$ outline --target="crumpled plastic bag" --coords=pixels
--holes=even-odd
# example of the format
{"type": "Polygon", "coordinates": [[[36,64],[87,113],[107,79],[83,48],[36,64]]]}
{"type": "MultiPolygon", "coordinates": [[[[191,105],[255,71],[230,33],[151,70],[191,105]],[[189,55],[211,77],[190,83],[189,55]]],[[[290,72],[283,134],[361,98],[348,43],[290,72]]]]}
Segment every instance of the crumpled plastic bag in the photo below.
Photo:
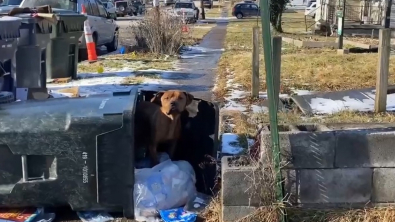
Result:
{"type": "Polygon", "coordinates": [[[151,168],[136,169],[135,172],[134,198],[135,204],[135,215],[137,221],[145,221],[150,220],[158,216],[158,210],[164,210],[171,209],[183,206],[191,199],[195,197],[197,193],[195,186],[196,179],[193,167],[186,161],[172,161],[168,159],[151,168]]]}

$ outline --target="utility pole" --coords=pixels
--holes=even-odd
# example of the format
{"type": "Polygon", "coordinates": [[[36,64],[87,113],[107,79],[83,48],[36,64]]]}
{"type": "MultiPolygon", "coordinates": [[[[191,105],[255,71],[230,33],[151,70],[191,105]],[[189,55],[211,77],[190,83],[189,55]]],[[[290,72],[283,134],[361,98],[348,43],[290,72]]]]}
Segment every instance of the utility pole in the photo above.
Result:
{"type": "Polygon", "coordinates": [[[201,13],[203,21],[205,18],[205,12],[204,7],[203,0],[200,1],[201,6],[201,10],[202,12],[201,13]]]}
{"type": "Polygon", "coordinates": [[[386,28],[390,28],[390,22],[391,12],[392,4],[392,0],[388,0],[387,2],[386,15],[384,27],[386,28]]]}
{"type": "Polygon", "coordinates": [[[339,0],[339,6],[342,8],[336,12],[336,14],[338,18],[338,49],[342,49],[343,47],[343,42],[344,26],[345,14],[346,0],[339,0]]]}
{"type": "MultiPolygon", "coordinates": [[[[283,203],[283,184],[281,172],[280,157],[280,146],[279,137],[278,120],[276,102],[276,93],[275,86],[274,71],[279,71],[281,70],[275,69],[273,57],[272,38],[271,34],[270,15],[270,0],[260,0],[260,6],[262,34],[264,54],[266,77],[267,92],[268,96],[269,106],[270,128],[272,143],[273,160],[276,182],[276,197],[278,204],[283,203]]],[[[280,217],[280,222],[285,222],[285,212],[278,213],[280,217]]]]}

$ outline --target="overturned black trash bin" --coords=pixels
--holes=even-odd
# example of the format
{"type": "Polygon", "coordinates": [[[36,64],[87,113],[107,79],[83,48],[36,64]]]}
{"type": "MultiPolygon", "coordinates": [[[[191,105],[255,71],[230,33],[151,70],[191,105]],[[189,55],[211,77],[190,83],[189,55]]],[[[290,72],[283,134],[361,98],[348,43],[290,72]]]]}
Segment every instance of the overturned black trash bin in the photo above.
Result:
{"type": "MultiPolygon", "coordinates": [[[[150,100],[155,92],[149,91],[143,91],[138,95],[137,90],[125,93],[115,93],[111,96],[92,96],[85,98],[70,98],[50,99],[42,101],[27,101],[10,104],[0,105],[0,125],[10,126],[0,132],[0,178],[0,207],[47,206],[51,207],[68,206],[75,210],[102,210],[110,212],[116,212],[123,211],[125,217],[134,218],[134,202],[133,198],[135,158],[134,153],[134,131],[139,129],[134,129],[134,110],[137,103],[144,100],[150,100]]],[[[217,168],[215,163],[207,163],[206,156],[216,157],[218,142],[218,105],[203,100],[195,99],[193,107],[195,115],[191,116],[186,111],[181,115],[182,127],[182,138],[177,145],[176,160],[187,160],[194,167],[197,180],[196,186],[198,191],[210,194],[214,186],[217,168]]]]}
{"type": "Polygon", "coordinates": [[[134,158],[133,151],[133,139],[134,107],[136,103],[137,91],[119,96],[93,96],[86,98],[67,98],[24,101],[16,103],[0,104],[0,126],[7,126],[0,131],[0,190],[0,207],[25,207],[29,206],[48,207],[71,206],[72,210],[81,211],[88,210],[123,211],[126,217],[133,217],[134,158]]]}
{"type": "Polygon", "coordinates": [[[19,28],[21,24],[21,19],[13,17],[6,16],[4,17],[0,17],[0,91],[8,91],[12,92],[12,81],[7,81],[8,77],[12,76],[12,64],[15,56],[15,52],[17,47],[17,40],[20,36],[19,28]],[[4,80],[5,77],[5,82],[4,80]]]}

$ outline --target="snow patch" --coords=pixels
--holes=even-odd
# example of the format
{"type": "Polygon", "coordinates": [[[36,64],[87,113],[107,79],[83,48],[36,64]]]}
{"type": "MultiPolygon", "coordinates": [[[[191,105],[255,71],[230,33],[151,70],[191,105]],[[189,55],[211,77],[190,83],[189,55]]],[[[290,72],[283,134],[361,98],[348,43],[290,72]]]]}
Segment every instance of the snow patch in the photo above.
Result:
{"type": "Polygon", "coordinates": [[[238,139],[239,136],[237,134],[229,133],[223,133],[222,136],[222,153],[225,154],[230,154],[234,155],[239,154],[245,149],[237,145],[239,144],[238,139]]]}
{"type": "Polygon", "coordinates": [[[188,59],[198,57],[203,57],[207,56],[206,53],[217,52],[222,52],[226,50],[224,49],[214,49],[197,46],[189,46],[183,48],[183,51],[180,57],[180,58],[184,59],[188,59]]]}
{"type": "Polygon", "coordinates": [[[115,92],[126,92],[131,90],[135,88],[146,90],[158,90],[159,87],[165,85],[177,85],[177,83],[161,79],[151,79],[147,78],[143,80],[143,82],[139,84],[129,85],[122,85],[123,82],[126,77],[136,77],[131,71],[120,71],[116,72],[100,74],[84,73],[78,75],[80,79],[72,81],[68,83],[58,84],[47,84],[47,88],[50,90],[50,94],[55,98],[65,97],[69,97],[72,95],[69,93],[62,93],[57,90],[74,87],[78,87],[80,96],[85,96],[101,94],[111,94],[115,92]]]}
{"type": "MultiPolygon", "coordinates": [[[[373,89],[372,92],[365,92],[361,94],[365,97],[361,99],[352,98],[349,96],[345,96],[340,100],[336,100],[325,98],[311,98],[310,105],[314,113],[319,114],[332,114],[338,112],[347,110],[352,111],[359,111],[368,112],[374,110],[375,97],[375,93],[373,89]]],[[[387,94],[387,111],[395,111],[395,94],[387,94]]]]}

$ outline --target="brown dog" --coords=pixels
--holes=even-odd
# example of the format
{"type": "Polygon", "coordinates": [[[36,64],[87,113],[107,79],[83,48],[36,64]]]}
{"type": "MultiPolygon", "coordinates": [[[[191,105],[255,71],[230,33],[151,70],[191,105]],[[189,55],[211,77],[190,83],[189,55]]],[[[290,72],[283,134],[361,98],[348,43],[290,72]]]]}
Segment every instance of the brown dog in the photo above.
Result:
{"type": "Polygon", "coordinates": [[[164,91],[158,92],[150,102],[140,102],[136,108],[135,118],[136,126],[135,133],[136,145],[137,147],[141,146],[148,147],[152,166],[158,165],[159,161],[157,153],[157,145],[164,142],[170,142],[170,146],[168,150],[168,155],[172,158],[175,150],[177,141],[180,135],[181,127],[180,115],[193,100],[195,98],[189,93],[177,90],[164,91]]]}

